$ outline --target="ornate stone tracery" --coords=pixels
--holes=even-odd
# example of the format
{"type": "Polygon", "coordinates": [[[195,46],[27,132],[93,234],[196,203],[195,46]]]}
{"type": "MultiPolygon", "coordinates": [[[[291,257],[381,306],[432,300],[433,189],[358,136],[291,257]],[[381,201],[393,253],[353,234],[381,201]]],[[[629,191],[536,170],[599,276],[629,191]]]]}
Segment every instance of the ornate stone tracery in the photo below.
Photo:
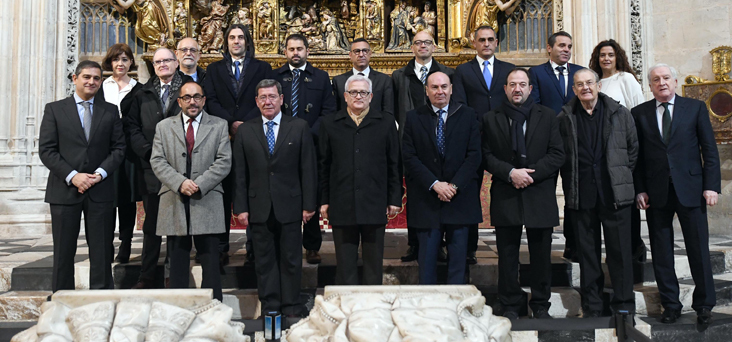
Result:
{"type": "Polygon", "coordinates": [[[67,14],[66,41],[67,50],[66,57],[66,74],[67,76],[65,89],[67,94],[71,94],[73,91],[72,75],[74,74],[75,68],[79,60],[78,41],[77,41],[79,34],[79,19],[80,1],[76,0],[66,0],[67,14]]]}
{"type": "MultiPolygon", "coordinates": [[[[631,25],[630,29],[631,33],[631,63],[638,79],[643,80],[643,44],[642,34],[641,13],[641,0],[630,0],[630,21],[631,25]]],[[[640,82],[644,84],[644,81],[640,82]]]]}

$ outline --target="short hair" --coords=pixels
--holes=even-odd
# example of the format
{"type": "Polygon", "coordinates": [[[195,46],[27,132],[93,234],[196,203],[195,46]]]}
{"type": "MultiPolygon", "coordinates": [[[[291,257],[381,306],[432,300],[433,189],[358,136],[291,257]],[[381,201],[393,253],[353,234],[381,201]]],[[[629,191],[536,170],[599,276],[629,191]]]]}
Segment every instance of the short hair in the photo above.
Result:
{"type": "Polygon", "coordinates": [[[574,84],[574,77],[575,79],[577,75],[584,72],[588,72],[594,75],[595,79],[595,80],[598,84],[600,81],[600,77],[598,73],[591,69],[587,68],[581,68],[574,73],[573,82],[574,84]]]}
{"type": "MultiPolygon", "coordinates": [[[[190,84],[195,84],[203,93],[203,89],[201,85],[195,81],[192,80],[192,79],[183,83],[180,88],[181,90],[185,85],[190,84]]],[[[205,97],[205,94],[201,94],[204,95],[205,97]]]]}
{"type": "Polygon", "coordinates": [[[279,95],[283,95],[281,84],[277,81],[273,79],[263,79],[256,85],[255,92],[258,96],[259,89],[267,88],[276,87],[279,95]]]}
{"type": "Polygon", "coordinates": [[[372,81],[367,77],[360,75],[351,75],[346,81],[345,86],[345,90],[348,91],[352,83],[358,81],[362,81],[367,82],[368,86],[368,91],[372,93],[372,81]]]}
{"type": "Polygon", "coordinates": [[[553,47],[556,42],[557,37],[559,36],[563,36],[569,38],[571,41],[572,37],[569,33],[568,33],[564,31],[559,31],[554,33],[548,38],[547,43],[550,47],[553,47]]]}
{"type": "Polygon", "coordinates": [[[647,75],[648,82],[650,83],[652,82],[651,78],[651,74],[654,70],[658,68],[665,67],[669,69],[673,78],[677,80],[678,75],[677,70],[673,67],[667,64],[663,63],[659,63],[649,68],[647,75]]]}
{"type": "Polygon", "coordinates": [[[176,59],[176,63],[177,62],[177,58],[175,54],[171,49],[163,47],[156,49],[153,53],[153,57],[154,59],[154,55],[159,51],[168,51],[171,55],[172,57],[176,59]]]}
{"type": "Polygon", "coordinates": [[[74,75],[79,75],[84,69],[93,68],[99,69],[101,74],[102,69],[101,65],[98,63],[94,61],[90,60],[84,60],[79,63],[76,68],[75,71],[74,75]]]}
{"type": "Polygon", "coordinates": [[[302,41],[306,49],[310,48],[309,47],[309,44],[306,37],[304,35],[297,33],[293,34],[290,34],[290,35],[286,37],[284,46],[286,48],[290,40],[297,40],[302,41]]]}
{"type": "Polygon", "coordinates": [[[450,76],[443,72],[439,71],[429,74],[425,80],[425,87],[427,87],[429,83],[430,78],[434,75],[438,74],[442,74],[446,76],[448,79],[449,84],[453,84],[450,82],[452,81],[450,77],[450,76]]]}
{"type": "Polygon", "coordinates": [[[528,70],[522,67],[515,67],[509,71],[506,77],[507,78],[512,74],[518,72],[523,72],[527,77],[529,81],[529,85],[531,85],[531,78],[529,75],[529,74],[528,70]]]}
{"type": "Polygon", "coordinates": [[[475,39],[477,38],[477,34],[479,31],[488,29],[493,31],[495,37],[497,41],[498,39],[498,37],[495,30],[492,26],[488,25],[482,25],[480,26],[474,30],[473,34],[473,38],[475,39]]]}
{"type": "Polygon", "coordinates": [[[130,70],[136,66],[134,56],[130,47],[126,44],[122,43],[118,43],[111,46],[108,50],[102,62],[102,70],[112,71],[112,67],[111,63],[114,58],[124,53],[131,61],[130,70]]]}
{"type": "Polygon", "coordinates": [[[239,24],[231,24],[227,29],[224,35],[225,43],[222,48],[223,48],[224,53],[229,53],[228,48],[228,37],[232,30],[237,29],[242,30],[245,37],[245,50],[247,56],[254,56],[255,49],[254,48],[254,42],[249,31],[245,25],[239,24]]]}
{"type": "Polygon", "coordinates": [[[370,47],[370,43],[365,39],[366,38],[360,37],[355,39],[350,43],[350,47],[351,46],[356,43],[362,42],[367,43],[370,47]]]}

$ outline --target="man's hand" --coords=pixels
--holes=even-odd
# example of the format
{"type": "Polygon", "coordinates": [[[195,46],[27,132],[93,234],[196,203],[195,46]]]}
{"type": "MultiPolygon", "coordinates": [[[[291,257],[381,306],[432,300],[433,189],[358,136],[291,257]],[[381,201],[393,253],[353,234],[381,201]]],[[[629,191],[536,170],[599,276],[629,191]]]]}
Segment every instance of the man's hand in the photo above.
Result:
{"type": "Polygon", "coordinates": [[[244,213],[240,213],[237,217],[238,221],[245,227],[246,227],[249,225],[248,221],[249,213],[247,212],[242,212],[244,213]]]}
{"type": "Polygon", "coordinates": [[[716,205],[718,201],[718,194],[716,191],[710,190],[704,190],[703,192],[703,196],[706,200],[706,204],[711,207],[712,206],[716,205]]]}
{"type": "Polygon", "coordinates": [[[230,134],[231,136],[235,136],[238,130],[238,127],[244,122],[240,121],[236,121],[232,123],[230,130],[230,134]]]}
{"type": "Polygon", "coordinates": [[[638,209],[643,210],[648,209],[649,207],[649,198],[648,193],[644,192],[636,195],[636,205],[638,209]]]}
{"type": "Polygon", "coordinates": [[[96,174],[92,174],[91,176],[93,179],[94,184],[96,184],[102,181],[103,179],[101,175],[101,174],[94,173],[96,174]]]}
{"type": "Polygon", "coordinates": [[[95,180],[96,176],[91,174],[85,173],[78,173],[73,176],[71,180],[72,184],[78,188],[78,192],[83,194],[87,190],[96,183],[95,180]]]}
{"type": "Polygon", "coordinates": [[[451,198],[455,195],[457,191],[450,186],[449,183],[445,182],[437,182],[432,188],[437,194],[439,199],[446,202],[449,202],[451,198]]]}
{"type": "Polygon", "coordinates": [[[522,169],[514,169],[511,173],[510,178],[515,188],[518,189],[524,188],[528,186],[534,182],[533,178],[528,174],[536,172],[532,169],[520,168],[522,169]]]}
{"type": "Polygon", "coordinates": [[[306,223],[314,216],[315,212],[316,211],[308,211],[304,210],[302,211],[303,223],[306,223]]]}
{"type": "Polygon", "coordinates": [[[187,179],[181,184],[180,189],[180,193],[187,196],[191,196],[199,190],[198,186],[191,180],[187,179]]]}
{"type": "Polygon", "coordinates": [[[325,219],[328,219],[328,213],[329,205],[327,204],[325,204],[320,206],[320,216],[325,219]]]}
{"type": "Polygon", "coordinates": [[[398,211],[402,208],[398,206],[389,205],[386,210],[386,215],[391,217],[397,215],[398,211]]]}

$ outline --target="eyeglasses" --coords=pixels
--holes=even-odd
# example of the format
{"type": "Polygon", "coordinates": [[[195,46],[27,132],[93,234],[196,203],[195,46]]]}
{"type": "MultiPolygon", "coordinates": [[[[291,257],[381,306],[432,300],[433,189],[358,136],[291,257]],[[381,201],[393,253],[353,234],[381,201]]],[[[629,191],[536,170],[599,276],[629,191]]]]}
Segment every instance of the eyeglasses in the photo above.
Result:
{"type": "Polygon", "coordinates": [[[156,66],[161,66],[162,64],[166,64],[174,61],[177,59],[171,58],[166,58],[168,59],[164,59],[151,62],[156,66]]]}
{"type": "Polygon", "coordinates": [[[355,98],[360,95],[362,98],[366,97],[371,93],[367,91],[357,91],[353,90],[347,92],[351,97],[355,98]]]}
{"type": "Polygon", "coordinates": [[[432,40],[425,40],[423,41],[417,40],[413,42],[413,45],[417,46],[424,45],[430,47],[428,46],[432,46],[433,42],[432,40]]]}
{"type": "Polygon", "coordinates": [[[178,98],[185,102],[189,102],[192,98],[193,99],[197,102],[200,102],[204,97],[204,95],[199,94],[198,94],[191,95],[187,95],[181,96],[178,98]]]}
{"type": "Polygon", "coordinates": [[[271,101],[275,101],[281,96],[279,95],[271,94],[269,95],[262,95],[257,97],[257,100],[263,102],[267,100],[268,99],[271,101]]]}
{"type": "Polygon", "coordinates": [[[579,89],[583,89],[585,86],[590,87],[594,86],[597,83],[594,81],[588,81],[586,82],[578,82],[574,84],[575,87],[579,89]]]}
{"type": "Polygon", "coordinates": [[[358,55],[362,53],[365,55],[370,53],[371,51],[371,50],[367,48],[368,49],[355,49],[351,51],[354,55],[358,55]]]}
{"type": "Polygon", "coordinates": [[[195,48],[184,48],[180,49],[176,49],[179,51],[185,53],[183,54],[188,53],[195,54],[199,52],[199,50],[195,48]]]}

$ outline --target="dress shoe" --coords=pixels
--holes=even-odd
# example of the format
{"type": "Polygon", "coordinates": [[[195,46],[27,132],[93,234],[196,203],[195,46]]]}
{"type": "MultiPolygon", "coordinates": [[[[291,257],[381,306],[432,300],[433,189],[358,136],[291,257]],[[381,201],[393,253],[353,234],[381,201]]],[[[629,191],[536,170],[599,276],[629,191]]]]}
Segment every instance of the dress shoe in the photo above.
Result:
{"type": "Polygon", "coordinates": [[[318,251],[314,250],[307,250],[306,253],[306,259],[307,263],[312,264],[320,264],[322,260],[320,255],[318,251]]]}
{"type": "Polygon", "coordinates": [[[671,324],[676,322],[678,318],[680,318],[681,314],[680,310],[670,309],[665,309],[663,313],[661,318],[661,322],[667,324],[671,324]]]}
{"type": "Polygon", "coordinates": [[[597,318],[602,316],[602,312],[598,310],[589,310],[583,313],[583,318],[597,318]]]}
{"type": "Polygon", "coordinates": [[[245,264],[249,264],[253,265],[254,263],[255,257],[253,252],[251,253],[247,252],[246,256],[246,260],[245,264]]]}
{"type": "Polygon", "coordinates": [[[447,262],[448,258],[447,252],[445,247],[440,247],[438,250],[438,254],[437,258],[438,262],[447,262]]]}
{"type": "Polygon", "coordinates": [[[520,319],[519,318],[519,316],[517,312],[508,310],[503,313],[503,317],[508,319],[512,321],[520,319]]]}
{"type": "Polygon", "coordinates": [[[533,318],[538,319],[552,319],[553,317],[548,313],[548,309],[546,308],[540,308],[534,311],[533,312],[533,318]]]}
{"type": "Polygon", "coordinates": [[[566,246],[563,255],[564,258],[569,260],[573,262],[579,262],[576,252],[574,249],[567,247],[566,246]]]}
{"type": "Polygon", "coordinates": [[[477,259],[475,250],[471,252],[468,252],[466,258],[466,263],[469,265],[473,265],[477,264],[477,259]]]}
{"type": "Polygon", "coordinates": [[[705,325],[705,326],[710,324],[713,316],[711,310],[707,308],[703,308],[703,309],[697,311],[697,323],[700,325],[705,325]]]}
{"type": "Polygon", "coordinates": [[[643,263],[647,261],[647,248],[644,242],[641,245],[637,247],[633,254],[632,259],[634,262],[643,263]]]}
{"type": "Polygon", "coordinates": [[[141,280],[140,280],[130,289],[153,289],[156,287],[155,286],[152,282],[141,280]]]}
{"type": "Polygon", "coordinates": [[[120,263],[124,264],[129,263],[129,261],[131,250],[131,241],[123,241],[120,245],[118,254],[114,261],[118,263],[120,263]]]}
{"type": "Polygon", "coordinates": [[[225,266],[229,264],[229,256],[227,252],[220,252],[219,255],[219,263],[221,267],[225,266]]]}
{"type": "Polygon", "coordinates": [[[413,246],[409,246],[409,247],[405,255],[401,257],[401,261],[403,262],[407,262],[414,261],[418,259],[418,247],[413,246]]]}

